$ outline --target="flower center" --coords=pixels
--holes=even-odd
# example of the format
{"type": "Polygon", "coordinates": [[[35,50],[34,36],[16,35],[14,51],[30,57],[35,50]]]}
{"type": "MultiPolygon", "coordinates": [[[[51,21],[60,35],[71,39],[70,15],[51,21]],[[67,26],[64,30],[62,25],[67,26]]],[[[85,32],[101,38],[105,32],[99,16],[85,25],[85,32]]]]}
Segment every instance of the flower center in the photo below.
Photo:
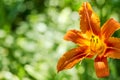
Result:
{"type": "Polygon", "coordinates": [[[103,55],[101,54],[104,53],[105,49],[105,45],[103,41],[97,36],[92,35],[90,41],[90,47],[91,53],[99,55],[103,55]]]}

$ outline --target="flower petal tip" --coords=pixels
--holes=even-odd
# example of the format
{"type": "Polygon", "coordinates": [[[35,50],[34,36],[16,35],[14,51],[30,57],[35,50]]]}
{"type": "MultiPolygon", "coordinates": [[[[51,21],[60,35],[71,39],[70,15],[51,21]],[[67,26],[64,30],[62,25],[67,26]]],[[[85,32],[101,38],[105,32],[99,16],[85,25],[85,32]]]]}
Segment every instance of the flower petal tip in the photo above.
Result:
{"type": "Polygon", "coordinates": [[[98,58],[98,56],[95,60],[94,67],[95,65],[96,74],[98,78],[101,78],[109,76],[109,70],[107,60],[107,58],[98,58]]]}
{"type": "MultiPolygon", "coordinates": [[[[104,67],[99,68],[101,69],[97,68],[96,71],[97,71],[96,74],[98,78],[101,78],[109,76],[109,70],[107,69],[104,70],[104,67]]],[[[99,65],[99,67],[100,67],[100,66],[99,65]]]]}

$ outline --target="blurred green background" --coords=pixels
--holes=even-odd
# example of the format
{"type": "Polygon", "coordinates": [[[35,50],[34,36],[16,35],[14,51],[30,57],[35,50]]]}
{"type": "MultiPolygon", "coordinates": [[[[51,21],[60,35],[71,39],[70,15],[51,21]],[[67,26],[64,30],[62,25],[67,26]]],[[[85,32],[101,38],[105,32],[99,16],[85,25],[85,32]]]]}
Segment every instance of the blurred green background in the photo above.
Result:
{"type": "MultiPolygon", "coordinates": [[[[78,12],[79,8],[83,2],[87,1],[90,2],[94,10],[100,17],[101,21],[101,25],[108,19],[112,17],[118,21],[120,21],[120,0],[0,0],[0,80],[120,80],[120,60],[110,59],[108,59],[110,71],[110,76],[106,78],[97,79],[99,78],[97,78],[95,73],[93,64],[94,60],[92,59],[86,59],[84,60],[73,68],[72,69],[63,71],[57,74],[56,66],[57,64],[58,59],[62,56],[63,53],[70,49],[75,47],[76,46],[74,43],[63,40],[63,37],[67,30],[74,29],[78,29],[79,31],[79,16],[78,12]]],[[[120,37],[120,31],[118,31],[112,36],[120,37]]]]}

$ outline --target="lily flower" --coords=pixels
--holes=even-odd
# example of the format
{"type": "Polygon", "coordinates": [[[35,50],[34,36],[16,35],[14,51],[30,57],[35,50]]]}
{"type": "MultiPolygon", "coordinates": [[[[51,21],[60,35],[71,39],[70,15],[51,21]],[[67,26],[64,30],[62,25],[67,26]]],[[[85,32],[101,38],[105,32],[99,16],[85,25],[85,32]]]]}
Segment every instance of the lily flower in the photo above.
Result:
{"type": "Polygon", "coordinates": [[[87,2],[84,2],[79,10],[80,20],[80,31],[76,30],[70,30],[65,34],[64,39],[68,41],[71,41],[78,45],[78,47],[74,48],[63,54],[63,55],[59,60],[57,66],[57,70],[58,72],[66,69],[69,69],[76,65],[77,63],[86,58],[91,58],[95,57],[94,62],[95,71],[97,76],[98,77],[100,78],[109,76],[109,69],[107,59],[107,57],[116,59],[120,59],[120,38],[111,37],[114,32],[119,29],[120,29],[120,23],[119,23],[112,18],[106,21],[100,29],[100,20],[99,18],[92,9],[91,5],[87,2]]]}

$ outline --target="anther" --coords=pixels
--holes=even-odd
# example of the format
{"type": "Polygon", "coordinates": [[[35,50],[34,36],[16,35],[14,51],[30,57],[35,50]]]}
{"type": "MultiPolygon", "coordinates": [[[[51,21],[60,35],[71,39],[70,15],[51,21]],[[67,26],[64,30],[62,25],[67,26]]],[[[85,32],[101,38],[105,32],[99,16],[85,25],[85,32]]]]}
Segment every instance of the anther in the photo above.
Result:
{"type": "Polygon", "coordinates": [[[93,34],[92,37],[93,38],[94,38],[93,34]]]}
{"type": "Polygon", "coordinates": [[[93,39],[93,42],[95,42],[95,39],[93,39]]]}
{"type": "Polygon", "coordinates": [[[96,43],[98,43],[98,39],[96,39],[96,43]]]}

